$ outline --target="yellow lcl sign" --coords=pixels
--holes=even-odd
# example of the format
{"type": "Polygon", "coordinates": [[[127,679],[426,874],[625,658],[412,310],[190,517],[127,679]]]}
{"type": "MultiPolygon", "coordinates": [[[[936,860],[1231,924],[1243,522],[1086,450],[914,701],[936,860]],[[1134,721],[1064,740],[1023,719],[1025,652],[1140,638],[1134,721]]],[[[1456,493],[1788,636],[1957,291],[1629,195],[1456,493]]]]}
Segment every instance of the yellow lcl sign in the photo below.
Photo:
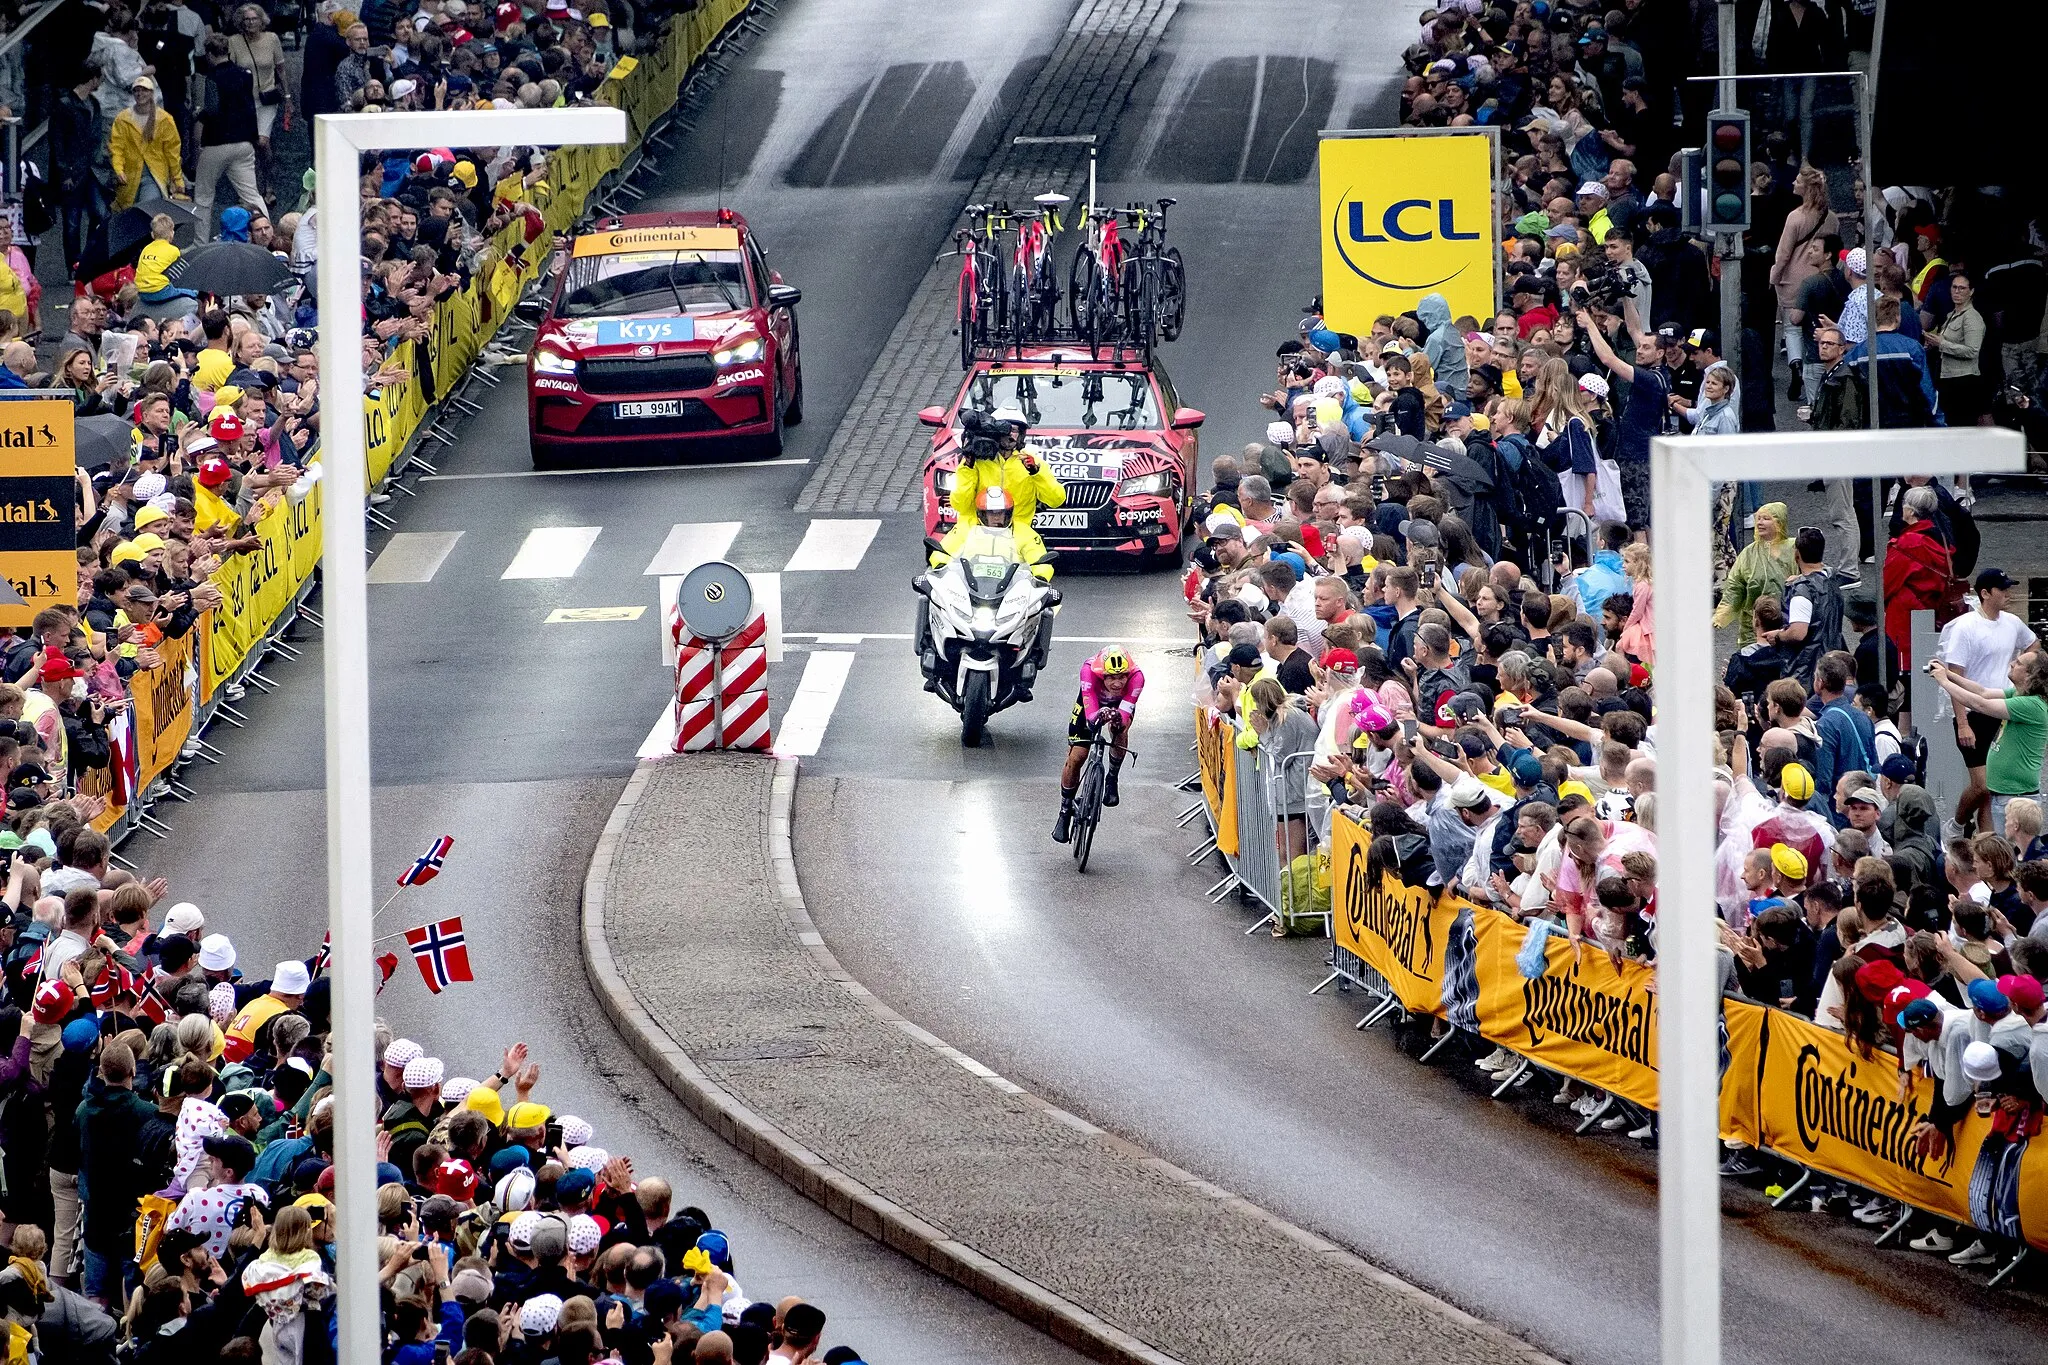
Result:
{"type": "Polygon", "coordinates": [[[1364,335],[1378,316],[1411,310],[1429,293],[1442,293],[1455,316],[1490,317],[1497,307],[1495,264],[1498,250],[1493,212],[1493,144],[1489,134],[1324,138],[1319,147],[1324,316],[1334,330],[1364,335]]]}

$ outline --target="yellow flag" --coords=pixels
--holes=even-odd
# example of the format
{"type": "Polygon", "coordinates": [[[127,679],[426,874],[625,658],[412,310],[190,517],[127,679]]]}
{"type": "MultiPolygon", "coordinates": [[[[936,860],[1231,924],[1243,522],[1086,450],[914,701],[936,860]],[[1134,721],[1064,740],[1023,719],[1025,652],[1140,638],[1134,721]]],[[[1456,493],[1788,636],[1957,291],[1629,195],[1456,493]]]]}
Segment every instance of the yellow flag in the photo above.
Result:
{"type": "Polygon", "coordinates": [[[193,490],[196,529],[202,532],[208,531],[218,526],[233,531],[239,523],[240,519],[232,507],[204,485],[195,483],[193,490]]]}

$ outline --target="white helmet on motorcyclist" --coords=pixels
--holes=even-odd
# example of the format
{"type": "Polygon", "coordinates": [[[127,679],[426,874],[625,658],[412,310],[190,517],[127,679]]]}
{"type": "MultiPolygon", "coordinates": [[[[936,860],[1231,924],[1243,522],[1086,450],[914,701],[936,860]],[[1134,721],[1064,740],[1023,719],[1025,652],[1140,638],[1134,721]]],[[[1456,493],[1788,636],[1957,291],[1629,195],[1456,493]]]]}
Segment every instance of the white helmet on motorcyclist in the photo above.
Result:
{"type": "Polygon", "coordinates": [[[1013,405],[997,407],[991,415],[994,420],[1009,423],[1013,428],[1016,436],[1020,443],[1030,426],[1030,422],[1021,409],[1013,405]]]}
{"type": "Polygon", "coordinates": [[[1004,489],[998,485],[981,489],[976,499],[976,516],[980,524],[988,527],[1001,528],[1010,526],[1014,505],[1004,489]]]}

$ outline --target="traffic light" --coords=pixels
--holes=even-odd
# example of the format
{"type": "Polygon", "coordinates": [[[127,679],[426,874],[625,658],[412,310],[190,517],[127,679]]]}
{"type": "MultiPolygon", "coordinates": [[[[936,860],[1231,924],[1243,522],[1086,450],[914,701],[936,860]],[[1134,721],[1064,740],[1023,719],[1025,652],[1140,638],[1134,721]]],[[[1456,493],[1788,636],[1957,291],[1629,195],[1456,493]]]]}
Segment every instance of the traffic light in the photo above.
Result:
{"type": "Polygon", "coordinates": [[[1708,179],[1704,226],[1709,232],[1742,233],[1751,227],[1749,182],[1750,146],[1749,114],[1740,110],[1717,110],[1709,113],[1706,152],[1708,179]]]}
{"type": "Polygon", "coordinates": [[[1701,211],[1705,193],[1705,155],[1704,148],[1683,148],[1680,153],[1679,195],[1682,231],[1689,235],[1701,232],[1701,211]]]}

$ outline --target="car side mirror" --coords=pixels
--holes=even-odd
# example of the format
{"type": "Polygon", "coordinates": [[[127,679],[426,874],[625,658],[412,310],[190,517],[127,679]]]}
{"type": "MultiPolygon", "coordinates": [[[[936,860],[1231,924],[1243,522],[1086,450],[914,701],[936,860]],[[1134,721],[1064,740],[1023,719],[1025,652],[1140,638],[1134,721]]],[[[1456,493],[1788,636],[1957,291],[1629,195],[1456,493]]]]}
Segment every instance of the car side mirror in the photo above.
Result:
{"type": "Polygon", "coordinates": [[[945,411],[943,407],[934,405],[926,407],[920,410],[917,415],[918,421],[925,425],[936,428],[945,425],[945,411]]]}
{"type": "Polygon", "coordinates": [[[539,297],[520,300],[514,311],[520,319],[531,322],[537,322],[546,316],[547,302],[539,297]]]}
{"type": "Polygon", "coordinates": [[[768,293],[770,307],[794,308],[802,300],[802,291],[798,287],[776,283],[770,285],[768,293]]]}
{"type": "Polygon", "coordinates": [[[1206,414],[1200,410],[1186,407],[1177,408],[1171,423],[1172,429],[1193,429],[1201,426],[1206,419],[1206,414]]]}

